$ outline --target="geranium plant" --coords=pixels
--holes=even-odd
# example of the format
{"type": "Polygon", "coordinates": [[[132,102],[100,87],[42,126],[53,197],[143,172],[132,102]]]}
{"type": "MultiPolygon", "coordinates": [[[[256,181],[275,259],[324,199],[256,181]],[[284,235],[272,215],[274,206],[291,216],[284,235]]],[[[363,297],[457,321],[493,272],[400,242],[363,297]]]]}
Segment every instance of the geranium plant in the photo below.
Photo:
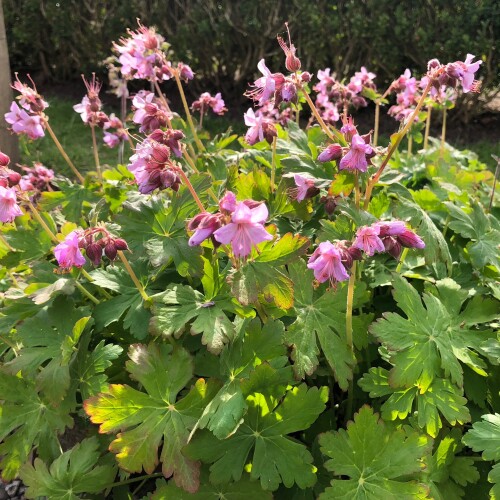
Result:
{"type": "MultiPolygon", "coordinates": [[[[246,136],[201,134],[203,115],[227,111],[221,96],[204,93],[189,106],[183,86],[196,76],[155,30],[141,25],[114,45],[113,85],[125,105],[129,96],[132,107],[118,119],[103,110],[97,78],[85,79],[87,94],[75,108],[92,133],[95,171],[82,175],[49,126],[50,107],[33,85],[14,83],[20,94],[5,117],[13,132],[40,140],[47,130],[76,178],[62,177],[58,165],[26,167],[25,177],[10,169],[8,156],[0,155],[0,200],[2,281],[0,399],[0,465],[5,481],[20,476],[26,485],[28,498],[112,497],[130,486],[131,495],[159,498],[372,498],[462,498],[486,481],[488,466],[481,461],[499,460],[484,437],[500,440],[498,425],[500,345],[496,331],[499,311],[499,221],[483,207],[491,195],[493,176],[470,152],[459,152],[426,136],[424,150],[400,156],[399,144],[417,121],[424,124],[434,105],[448,90],[479,91],[474,56],[447,65],[431,60],[420,85],[407,71],[380,95],[373,74],[364,67],[347,82],[321,69],[316,79],[302,68],[296,46],[277,38],[284,52],[286,73],[273,72],[262,59],[257,65],[261,75],[246,93],[259,107],[245,112],[246,136]],[[358,130],[352,111],[374,100],[378,116],[393,90],[398,96],[393,114],[402,124],[386,148],[376,143],[370,130],[358,130]],[[120,147],[127,165],[101,165],[99,157],[100,129],[106,147],[120,147]],[[128,96],[127,81],[144,80],[146,88],[128,96]],[[183,112],[171,108],[167,96],[179,91],[183,112]],[[200,114],[198,125],[190,110],[200,114]]],[[[488,479],[498,483],[496,465],[488,479]]]]}

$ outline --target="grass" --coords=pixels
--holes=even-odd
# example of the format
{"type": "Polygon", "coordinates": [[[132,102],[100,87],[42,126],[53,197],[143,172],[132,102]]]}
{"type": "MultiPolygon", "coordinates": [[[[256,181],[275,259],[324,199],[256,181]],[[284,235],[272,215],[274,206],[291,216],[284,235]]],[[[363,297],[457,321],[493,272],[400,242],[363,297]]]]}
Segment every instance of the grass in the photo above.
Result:
{"type": "MultiPolygon", "coordinates": [[[[78,113],[74,111],[72,107],[75,103],[69,100],[56,97],[49,98],[50,106],[47,111],[53,130],[69,156],[78,169],[83,173],[95,170],[91,135],[89,127],[84,125],[78,113]]],[[[56,172],[72,177],[72,174],[53,142],[47,134],[45,138],[35,141],[21,140],[21,159],[23,163],[30,165],[35,161],[39,161],[56,172]]],[[[476,142],[462,141],[458,143],[450,142],[453,146],[462,149],[469,149],[475,152],[481,161],[487,164],[490,169],[495,169],[496,163],[491,156],[493,154],[500,157],[500,143],[481,140],[476,142]]],[[[231,122],[227,117],[219,117],[207,115],[204,121],[204,125],[212,137],[216,134],[224,131],[231,126],[236,133],[244,133],[246,129],[243,124],[243,120],[231,122]]],[[[100,161],[102,165],[115,165],[118,161],[118,148],[110,149],[102,143],[103,132],[99,129],[97,135],[100,161]]],[[[388,137],[380,136],[379,144],[388,143],[388,137]]],[[[126,144],[125,151],[125,163],[129,156],[130,150],[126,144]]],[[[105,111],[112,112],[117,110],[106,108],[105,111]]]]}

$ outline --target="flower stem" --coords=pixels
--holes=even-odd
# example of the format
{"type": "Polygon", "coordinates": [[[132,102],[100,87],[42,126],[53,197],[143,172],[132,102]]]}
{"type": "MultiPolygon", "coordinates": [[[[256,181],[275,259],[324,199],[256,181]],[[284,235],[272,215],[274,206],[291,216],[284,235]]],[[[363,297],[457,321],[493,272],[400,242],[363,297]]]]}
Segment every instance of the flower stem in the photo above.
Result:
{"type": "Polygon", "coordinates": [[[83,184],[85,180],[68,156],[56,136],[47,119],[44,119],[46,128],[54,142],[57,148],[61,154],[80,182],[83,184]]]}
{"type": "MultiPolygon", "coordinates": [[[[353,311],[354,290],[355,286],[357,261],[354,261],[351,270],[351,274],[349,279],[347,295],[346,316],[346,342],[348,347],[354,356],[353,333],[352,315],[353,311]]],[[[351,379],[349,383],[347,404],[346,409],[346,421],[352,416],[353,396],[353,383],[351,379]]]]}
{"type": "Polygon", "coordinates": [[[91,128],[93,147],[93,151],[95,164],[98,178],[99,182],[102,183],[102,175],[99,157],[95,131],[95,126],[91,124],[90,128],[91,128]]]}
{"type": "Polygon", "coordinates": [[[275,183],[276,158],[276,153],[277,137],[275,136],[273,137],[272,148],[272,155],[271,176],[271,182],[270,180],[271,188],[271,192],[275,193],[274,192],[276,188],[275,183]]]}
{"type": "Polygon", "coordinates": [[[407,158],[410,158],[412,153],[412,137],[410,136],[408,137],[407,154],[407,158]]]}
{"type": "Polygon", "coordinates": [[[390,159],[398,147],[403,138],[405,137],[413,123],[415,118],[419,112],[430,89],[432,84],[432,80],[429,80],[429,82],[426,86],[415,109],[404,127],[399,133],[395,141],[391,146],[385,158],[377,171],[367,183],[367,188],[365,193],[364,208],[366,210],[370,201],[372,190],[386,167],[390,159]]]}
{"type": "Polygon", "coordinates": [[[318,122],[320,126],[327,136],[333,141],[339,141],[343,144],[345,144],[345,140],[343,136],[339,131],[334,128],[330,129],[326,124],[322,118],[313,102],[308,94],[301,85],[301,89],[305,99],[309,106],[314,116],[318,122]]]}
{"type": "Polygon", "coordinates": [[[48,226],[38,211],[28,198],[27,203],[33,215],[54,243],[58,244],[60,242],[59,241],[55,235],[48,226]]]}
{"type": "Polygon", "coordinates": [[[96,305],[100,303],[100,301],[96,298],[89,292],[77,281],[75,279],[75,284],[82,294],[91,300],[96,305]]]}
{"type": "Polygon", "coordinates": [[[206,211],[203,205],[194,188],[188,178],[182,170],[181,168],[176,169],[176,170],[179,174],[183,182],[189,190],[199,208],[201,212],[205,212],[206,211]]]}
{"type": "Polygon", "coordinates": [[[378,100],[377,100],[375,104],[375,118],[374,129],[373,146],[377,146],[379,132],[379,128],[380,108],[380,104],[378,100]]]}
{"type": "Polygon", "coordinates": [[[492,189],[489,203],[488,208],[488,212],[491,212],[492,207],[496,188],[497,179],[499,178],[500,170],[500,158],[496,157],[497,156],[492,155],[493,157],[497,162],[494,177],[492,189]]]}
{"type": "Polygon", "coordinates": [[[118,255],[139,292],[141,296],[145,302],[149,303],[150,299],[141,283],[139,281],[128,260],[121,250],[118,250],[118,255]]]}
{"type": "Polygon", "coordinates": [[[197,134],[189,109],[185,95],[180,78],[178,70],[173,71],[174,75],[178,88],[179,92],[184,108],[186,115],[187,120],[191,129],[195,141],[199,150],[204,152],[205,148],[200,140],[197,134]]]}
{"type": "MultiPolygon", "coordinates": [[[[80,268],[80,273],[86,278],[89,283],[93,283],[95,281],[94,280],[86,270],[82,268],[80,268]]],[[[99,292],[107,299],[111,299],[112,297],[105,289],[98,287],[99,292]]]]}
{"type": "Polygon", "coordinates": [[[424,141],[423,146],[424,150],[427,149],[428,145],[428,141],[430,129],[431,117],[432,107],[429,105],[427,108],[426,126],[425,129],[424,141]]]}
{"type": "Polygon", "coordinates": [[[409,249],[405,247],[400,257],[399,262],[396,268],[396,272],[399,273],[401,272],[404,262],[409,251],[409,249]]]}
{"type": "Polygon", "coordinates": [[[443,110],[443,117],[442,128],[441,137],[440,156],[442,157],[444,153],[445,146],[446,132],[446,128],[447,110],[445,107],[443,110]]]}
{"type": "Polygon", "coordinates": [[[359,185],[359,179],[358,172],[356,169],[354,182],[355,196],[355,205],[358,210],[360,206],[360,197],[361,197],[359,185]]]}
{"type": "Polygon", "coordinates": [[[147,475],[141,476],[134,478],[109,484],[102,488],[104,490],[117,487],[120,486],[130,484],[148,479],[152,479],[160,477],[164,477],[163,473],[155,473],[147,475]]]}

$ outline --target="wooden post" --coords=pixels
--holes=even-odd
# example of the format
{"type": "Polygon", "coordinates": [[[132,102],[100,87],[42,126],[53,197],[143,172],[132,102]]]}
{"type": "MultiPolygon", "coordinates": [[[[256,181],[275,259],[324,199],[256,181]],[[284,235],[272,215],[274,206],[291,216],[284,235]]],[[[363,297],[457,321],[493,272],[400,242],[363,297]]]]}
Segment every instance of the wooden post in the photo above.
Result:
{"type": "Polygon", "coordinates": [[[4,118],[4,114],[8,112],[13,98],[13,94],[11,86],[11,78],[8,49],[3,10],[3,2],[0,0],[0,150],[11,158],[11,169],[19,160],[19,153],[18,140],[16,135],[7,130],[7,124],[4,118]]]}

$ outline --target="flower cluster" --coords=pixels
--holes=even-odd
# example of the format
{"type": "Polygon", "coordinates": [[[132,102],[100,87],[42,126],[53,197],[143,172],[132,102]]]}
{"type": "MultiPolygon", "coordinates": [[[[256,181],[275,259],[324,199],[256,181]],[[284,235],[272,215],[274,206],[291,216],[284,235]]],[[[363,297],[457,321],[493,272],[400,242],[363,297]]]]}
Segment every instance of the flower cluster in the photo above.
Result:
{"type": "Polygon", "coordinates": [[[349,121],[340,129],[346,139],[351,144],[347,147],[343,147],[339,144],[335,143],[328,146],[319,154],[317,159],[321,162],[334,161],[338,163],[339,170],[345,170],[353,172],[366,172],[368,165],[371,164],[371,160],[376,154],[374,149],[370,144],[371,138],[371,134],[360,136],[357,132],[356,127],[349,121]]]}
{"type": "Polygon", "coordinates": [[[421,238],[408,228],[403,221],[380,221],[368,226],[364,226],[358,229],[353,243],[344,240],[333,242],[328,241],[320,243],[309,259],[307,267],[313,270],[315,278],[320,283],[328,281],[333,285],[337,282],[349,279],[348,271],[355,260],[361,260],[363,252],[370,257],[377,253],[387,252],[395,258],[399,258],[402,247],[422,249],[425,245],[421,238]]]}
{"type": "Polygon", "coordinates": [[[81,103],[73,106],[74,111],[80,114],[82,121],[86,124],[103,126],[101,125],[106,121],[107,117],[104,113],[101,113],[102,103],[99,97],[99,93],[102,85],[96,78],[93,72],[91,81],[86,80],[82,74],[83,81],[87,90],[87,94],[82,99],[81,103]]]}
{"type": "Polygon", "coordinates": [[[26,166],[21,167],[26,173],[21,178],[19,184],[22,191],[35,191],[40,192],[50,190],[52,189],[51,183],[54,178],[54,171],[45,167],[42,163],[35,162],[31,168],[26,166]]]}
{"type": "Polygon", "coordinates": [[[116,259],[118,251],[128,250],[128,246],[125,240],[112,236],[103,225],[85,230],[75,230],[69,233],[62,242],[57,245],[54,249],[54,254],[62,271],[68,271],[73,267],[82,267],[86,262],[85,258],[82,253],[83,250],[94,266],[98,266],[104,256],[112,262],[116,259]]]}
{"type": "Polygon", "coordinates": [[[127,79],[167,80],[172,77],[171,63],[167,61],[160,49],[164,43],[164,39],[161,35],[157,34],[153,28],[148,28],[140,24],[136,31],[128,30],[129,37],[120,39],[119,43],[114,43],[113,47],[118,55],[118,60],[121,66],[120,70],[123,76],[127,79]]]}
{"type": "Polygon", "coordinates": [[[237,202],[234,193],[228,191],[219,203],[220,212],[213,214],[205,212],[199,214],[188,223],[188,230],[194,232],[189,241],[189,245],[193,246],[200,245],[204,240],[211,238],[215,245],[220,244],[231,245],[233,253],[236,258],[246,258],[251,252],[254,246],[264,241],[272,240],[273,236],[265,230],[264,224],[268,217],[268,209],[264,203],[251,200],[237,202]]]}
{"type": "Polygon", "coordinates": [[[180,141],[185,135],[179,130],[171,130],[163,131],[159,129],[148,136],[142,143],[137,146],[135,154],[130,158],[129,169],[134,175],[140,191],[143,194],[148,194],[157,189],[163,190],[171,187],[174,191],[178,191],[181,181],[178,172],[178,168],[171,160],[171,151],[177,156],[182,156],[182,151],[180,141]]]}
{"type": "Polygon", "coordinates": [[[161,127],[167,126],[168,122],[172,117],[170,112],[166,110],[162,102],[156,98],[153,92],[142,90],[135,95],[132,102],[135,112],[133,116],[133,122],[140,125],[139,131],[143,133],[148,133],[161,127]]]}
{"type": "Polygon", "coordinates": [[[249,128],[245,136],[245,140],[249,145],[253,145],[265,139],[270,145],[278,134],[273,119],[265,116],[262,114],[256,113],[250,107],[244,115],[244,119],[245,123],[249,128]]]}
{"type": "Polygon", "coordinates": [[[376,253],[386,252],[395,258],[399,257],[402,247],[422,249],[426,246],[422,239],[412,231],[408,229],[403,221],[380,221],[368,226],[363,226],[357,230],[353,246],[365,252],[367,256],[372,256],[376,253]]]}
{"type": "Polygon", "coordinates": [[[113,148],[124,142],[128,140],[128,134],[123,125],[122,121],[115,116],[115,114],[110,114],[107,121],[103,125],[104,132],[104,136],[103,141],[108,147],[113,148]]]}
{"type": "Polygon", "coordinates": [[[221,96],[220,92],[213,96],[207,92],[203,92],[197,100],[192,103],[191,109],[194,111],[199,111],[202,116],[210,107],[215,114],[222,115],[227,111],[224,101],[221,96]]]}
{"type": "Polygon", "coordinates": [[[18,205],[15,186],[19,183],[21,178],[20,174],[8,168],[11,159],[4,153],[0,152],[0,221],[5,223],[14,221],[15,217],[23,215],[23,213],[18,205]]]}
{"type": "Polygon", "coordinates": [[[365,88],[376,90],[376,87],[373,81],[376,75],[362,66],[361,71],[355,73],[347,85],[337,80],[335,74],[330,74],[330,68],[318,71],[317,76],[319,81],[313,88],[318,94],[316,98],[316,104],[320,111],[323,119],[326,123],[335,124],[340,118],[340,113],[344,112],[350,105],[357,109],[367,106],[367,101],[361,94],[365,88]]]}
{"type": "Polygon", "coordinates": [[[9,112],[4,115],[7,123],[11,126],[10,128],[14,133],[24,135],[33,140],[44,137],[44,130],[46,125],[43,116],[43,112],[49,105],[38,92],[34,83],[32,82],[33,88],[20,82],[16,75],[17,79],[12,86],[16,90],[21,94],[17,98],[21,107],[14,101],[11,104],[9,112]]]}
{"type": "Polygon", "coordinates": [[[471,54],[467,54],[465,61],[457,61],[443,65],[436,59],[432,59],[428,64],[428,71],[427,75],[431,80],[433,86],[438,90],[444,85],[454,88],[460,83],[464,93],[473,92],[480,92],[481,82],[475,79],[475,75],[483,61],[472,62],[475,56],[471,54]]]}

